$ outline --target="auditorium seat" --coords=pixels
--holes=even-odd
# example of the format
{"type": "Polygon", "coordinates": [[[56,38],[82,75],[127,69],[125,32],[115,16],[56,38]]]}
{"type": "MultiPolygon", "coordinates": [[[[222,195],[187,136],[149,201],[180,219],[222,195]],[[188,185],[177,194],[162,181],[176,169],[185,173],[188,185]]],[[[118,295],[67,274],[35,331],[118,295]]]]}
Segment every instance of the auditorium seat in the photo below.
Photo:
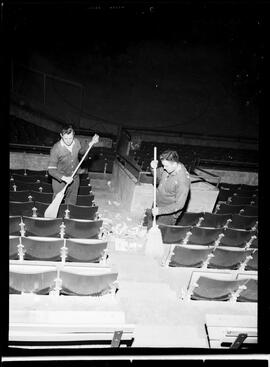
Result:
{"type": "Polygon", "coordinates": [[[178,218],[176,224],[176,225],[185,226],[195,226],[200,224],[200,223],[203,219],[204,213],[202,212],[183,212],[178,218]]]}
{"type": "Polygon", "coordinates": [[[237,302],[257,302],[258,300],[258,283],[257,279],[247,279],[249,280],[245,283],[245,287],[247,287],[242,291],[237,299],[237,302]]]}
{"type": "Polygon", "coordinates": [[[208,268],[220,269],[229,269],[233,270],[241,268],[243,271],[244,269],[247,261],[252,251],[238,248],[228,248],[218,247],[213,251],[213,255],[210,260],[208,266],[208,268]]]}
{"type": "Polygon", "coordinates": [[[243,205],[232,205],[225,203],[221,203],[216,205],[215,214],[240,214],[243,208],[243,205]]]}
{"type": "Polygon", "coordinates": [[[65,246],[67,250],[66,255],[66,261],[81,262],[99,262],[102,260],[106,260],[107,241],[96,239],[66,239],[65,246]]]}
{"type": "Polygon", "coordinates": [[[172,267],[192,267],[199,268],[207,265],[207,261],[208,261],[215,246],[208,247],[195,245],[175,245],[172,250],[165,265],[172,267]]]}
{"type": "Polygon", "coordinates": [[[40,182],[39,184],[41,188],[40,192],[41,191],[43,193],[53,193],[53,191],[52,184],[50,183],[40,182]]]}
{"type": "Polygon", "coordinates": [[[31,200],[30,196],[31,194],[31,192],[27,190],[24,190],[20,191],[9,191],[9,201],[22,202],[26,202],[31,200]]]}
{"type": "Polygon", "coordinates": [[[69,271],[61,270],[60,277],[62,281],[62,285],[61,289],[60,294],[66,295],[81,296],[101,296],[112,292],[116,290],[116,283],[118,275],[116,272],[100,274],[88,274],[79,270],[73,270],[73,269],[69,271]]]}
{"type": "Polygon", "coordinates": [[[90,195],[91,189],[92,189],[91,185],[87,186],[79,186],[78,193],[78,195],[90,195]]]}
{"type": "Polygon", "coordinates": [[[47,170],[33,170],[27,169],[26,171],[27,175],[34,176],[40,176],[49,177],[48,172],[47,170]]]}
{"type": "Polygon", "coordinates": [[[27,170],[25,169],[9,169],[10,176],[14,174],[23,175],[27,175],[27,170]]]}
{"type": "Polygon", "coordinates": [[[187,244],[201,245],[206,246],[217,246],[220,240],[220,237],[222,237],[223,232],[222,228],[216,228],[196,227],[192,227],[190,236],[188,237],[187,244]]]}
{"type": "Polygon", "coordinates": [[[66,217],[73,219],[86,219],[91,220],[96,219],[96,215],[98,210],[98,206],[82,206],[70,204],[68,206],[68,216],[66,217]]]}
{"type": "Polygon", "coordinates": [[[86,179],[85,178],[81,178],[80,181],[80,186],[87,187],[87,186],[91,186],[90,183],[90,178],[86,179]]]}
{"type": "MultiPolygon", "coordinates": [[[[33,216],[42,217],[44,217],[44,214],[47,208],[49,207],[50,203],[46,203],[37,201],[35,201],[33,210],[34,214],[33,216]]],[[[66,209],[67,211],[68,205],[66,204],[61,204],[59,207],[58,213],[57,214],[57,218],[64,218],[66,214],[66,209]]]]}
{"type": "Polygon", "coordinates": [[[61,261],[61,249],[64,245],[64,239],[55,238],[41,237],[22,237],[21,240],[23,246],[24,256],[24,260],[33,260],[56,261],[61,261]]]}
{"type": "Polygon", "coordinates": [[[30,201],[24,202],[17,202],[9,201],[9,215],[12,216],[29,216],[29,217],[33,215],[33,211],[34,203],[30,201]]]}
{"type": "Polygon", "coordinates": [[[246,184],[242,184],[241,187],[241,191],[247,190],[248,191],[252,191],[256,193],[258,190],[258,185],[252,185],[246,184]]]}
{"type": "Polygon", "coordinates": [[[64,234],[65,238],[80,238],[97,239],[101,229],[103,222],[102,220],[88,220],[70,219],[64,218],[64,234]]]}
{"type": "Polygon", "coordinates": [[[62,218],[36,218],[24,216],[23,218],[22,216],[23,226],[23,230],[24,236],[55,237],[59,237],[61,236],[62,218]]]}
{"type": "Polygon", "coordinates": [[[94,195],[79,195],[78,194],[77,199],[76,205],[87,206],[91,206],[93,205],[94,195]]]}
{"type": "Polygon", "coordinates": [[[18,247],[20,244],[20,236],[9,236],[9,259],[14,260],[18,260],[19,258],[19,251],[18,247]]]}
{"type": "Polygon", "coordinates": [[[13,179],[15,183],[18,182],[35,183],[37,183],[37,177],[35,176],[19,174],[14,174],[16,173],[12,174],[11,178],[13,179]]]}
{"type": "Polygon", "coordinates": [[[252,240],[252,236],[255,235],[253,231],[239,229],[227,228],[222,231],[224,235],[221,239],[219,244],[220,246],[239,247],[243,248],[244,247],[248,246],[249,241],[252,240]]]}
{"type": "Polygon", "coordinates": [[[251,230],[255,230],[257,226],[258,222],[258,217],[256,216],[248,216],[237,214],[233,214],[230,221],[228,222],[227,227],[229,228],[240,229],[251,230]]]}
{"type": "Polygon", "coordinates": [[[191,300],[212,301],[235,301],[247,282],[247,280],[223,279],[212,277],[208,277],[201,273],[196,282],[192,284],[191,282],[188,287],[188,293],[191,300]]]}
{"type": "Polygon", "coordinates": [[[53,193],[44,192],[32,191],[31,192],[32,201],[36,201],[44,203],[51,203],[53,199],[53,193]]]}
{"type": "Polygon", "coordinates": [[[255,250],[251,253],[251,258],[248,262],[245,268],[245,270],[249,270],[256,271],[258,270],[258,251],[257,249],[255,250]]]}
{"type": "Polygon", "coordinates": [[[9,216],[9,235],[20,236],[21,234],[21,226],[22,220],[21,216],[9,216]]]}
{"type": "Polygon", "coordinates": [[[227,224],[231,217],[231,214],[218,214],[207,212],[205,212],[203,217],[203,221],[200,223],[200,227],[204,227],[221,228],[227,225],[227,224]]]}
{"type": "Polygon", "coordinates": [[[241,214],[247,216],[258,216],[258,206],[252,205],[244,205],[242,209],[241,214]]]}
{"type": "Polygon", "coordinates": [[[21,266],[11,265],[9,273],[9,293],[12,294],[30,293],[41,294],[49,294],[51,290],[55,287],[55,280],[57,277],[57,272],[55,268],[51,266],[40,268],[42,267],[25,266],[21,266]]]}
{"type": "Polygon", "coordinates": [[[233,191],[233,194],[234,196],[243,197],[256,198],[258,194],[256,191],[244,190],[239,190],[237,191],[233,191]]]}
{"type": "Polygon", "coordinates": [[[235,195],[234,195],[230,197],[229,196],[227,203],[227,204],[232,205],[251,205],[255,203],[255,202],[252,197],[247,197],[235,195]]]}
{"type": "Polygon", "coordinates": [[[42,192],[41,183],[33,183],[17,181],[15,183],[16,187],[16,191],[21,191],[25,190],[33,192],[32,191],[42,192]]]}
{"type": "Polygon", "coordinates": [[[190,231],[192,227],[191,226],[167,225],[163,224],[159,224],[158,226],[161,232],[162,238],[163,243],[169,244],[173,244],[175,243],[179,244],[183,243],[184,244],[187,237],[187,235],[190,231]]]}
{"type": "Polygon", "coordinates": [[[232,196],[233,194],[233,190],[227,189],[221,187],[220,189],[219,187],[218,199],[217,197],[218,202],[227,202],[228,198],[232,196]]]}
{"type": "Polygon", "coordinates": [[[234,191],[237,190],[241,190],[242,184],[238,184],[230,183],[220,182],[219,187],[220,188],[234,190],[234,191]]]}

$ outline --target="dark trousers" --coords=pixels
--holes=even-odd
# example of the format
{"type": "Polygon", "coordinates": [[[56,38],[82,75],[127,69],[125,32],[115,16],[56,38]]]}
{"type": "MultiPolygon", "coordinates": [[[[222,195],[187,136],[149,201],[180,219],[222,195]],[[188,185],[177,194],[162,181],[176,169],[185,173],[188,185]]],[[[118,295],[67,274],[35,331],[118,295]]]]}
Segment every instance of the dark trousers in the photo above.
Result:
{"type": "MultiPolygon", "coordinates": [[[[79,176],[75,176],[74,179],[74,180],[66,189],[64,199],[64,203],[67,204],[71,204],[76,205],[78,192],[80,182],[79,180],[79,176]]],[[[54,195],[53,197],[55,197],[58,192],[59,192],[65,187],[66,183],[64,182],[60,182],[54,179],[52,179],[52,184],[54,195]]]]}

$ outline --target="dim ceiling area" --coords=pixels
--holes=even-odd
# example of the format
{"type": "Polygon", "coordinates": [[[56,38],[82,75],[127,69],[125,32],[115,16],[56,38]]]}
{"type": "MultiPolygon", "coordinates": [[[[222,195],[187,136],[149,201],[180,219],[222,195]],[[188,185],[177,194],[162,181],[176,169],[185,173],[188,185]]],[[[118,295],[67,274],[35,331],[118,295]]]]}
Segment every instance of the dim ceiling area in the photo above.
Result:
{"type": "Polygon", "coordinates": [[[54,71],[84,84],[87,88],[89,98],[85,112],[110,123],[116,121],[124,127],[137,128],[146,128],[189,133],[258,138],[258,123],[262,92],[262,71],[264,59],[265,37],[265,22],[268,15],[268,5],[264,2],[218,1],[155,1],[79,2],[56,2],[52,4],[44,2],[7,5],[3,14],[8,35],[11,39],[9,50],[14,61],[32,65],[37,54],[50,62],[54,71]]]}

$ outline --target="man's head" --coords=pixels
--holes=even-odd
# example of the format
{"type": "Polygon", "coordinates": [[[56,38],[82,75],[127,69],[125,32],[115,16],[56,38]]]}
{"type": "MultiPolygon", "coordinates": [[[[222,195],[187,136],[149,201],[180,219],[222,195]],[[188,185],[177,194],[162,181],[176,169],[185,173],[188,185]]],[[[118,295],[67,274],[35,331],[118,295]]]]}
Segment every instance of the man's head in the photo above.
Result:
{"type": "Polygon", "coordinates": [[[73,142],[75,133],[72,126],[70,125],[63,128],[60,133],[61,138],[65,145],[70,146],[73,142]]]}
{"type": "Polygon", "coordinates": [[[168,173],[172,173],[177,167],[179,162],[179,157],[177,152],[172,150],[165,150],[160,156],[160,160],[164,168],[168,173]]]}

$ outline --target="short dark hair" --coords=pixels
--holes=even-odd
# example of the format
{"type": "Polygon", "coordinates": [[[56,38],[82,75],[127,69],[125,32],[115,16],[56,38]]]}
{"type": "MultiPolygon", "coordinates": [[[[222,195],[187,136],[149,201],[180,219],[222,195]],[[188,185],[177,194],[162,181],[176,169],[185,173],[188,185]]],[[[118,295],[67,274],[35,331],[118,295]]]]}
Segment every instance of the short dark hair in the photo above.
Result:
{"type": "Polygon", "coordinates": [[[179,162],[179,156],[177,152],[173,150],[165,150],[164,152],[160,154],[160,159],[161,161],[164,160],[176,162],[179,162]]]}
{"type": "Polygon", "coordinates": [[[72,126],[73,125],[65,125],[67,126],[63,127],[60,133],[60,135],[62,135],[69,134],[73,132],[73,134],[75,134],[74,130],[72,126]]]}

